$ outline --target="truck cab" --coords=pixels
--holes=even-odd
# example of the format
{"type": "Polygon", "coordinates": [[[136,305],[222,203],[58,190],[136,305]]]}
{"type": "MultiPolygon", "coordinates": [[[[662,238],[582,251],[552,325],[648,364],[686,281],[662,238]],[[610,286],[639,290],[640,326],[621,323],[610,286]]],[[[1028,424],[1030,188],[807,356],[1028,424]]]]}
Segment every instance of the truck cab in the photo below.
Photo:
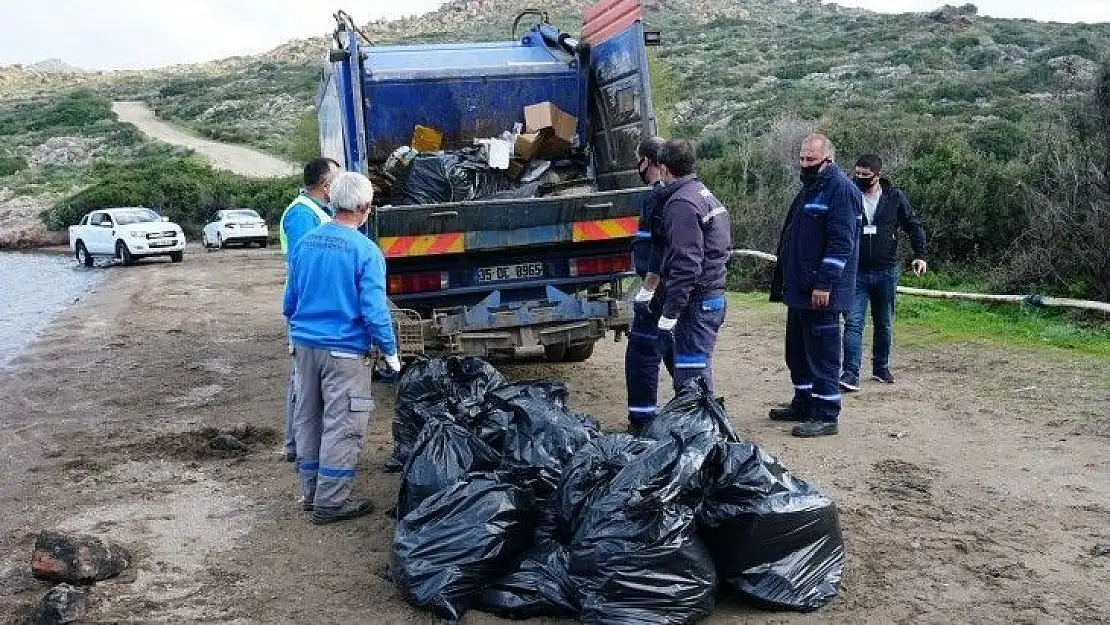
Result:
{"type": "Polygon", "coordinates": [[[387,285],[400,347],[404,356],[430,351],[485,356],[541,347],[549,360],[584,360],[607,332],[626,333],[631,319],[624,287],[632,272],[630,246],[648,189],[640,180],[634,151],[640,141],[656,133],[639,2],[606,0],[586,10],[579,35],[563,34],[542,12],[530,10],[518,15],[509,41],[371,47],[345,15],[337,13],[331,72],[324,77],[317,105],[322,153],[378,182],[389,181],[389,160],[412,142],[419,128],[434,128],[442,142],[429,158],[474,147],[475,143],[512,134],[518,154],[522,145],[516,131],[527,122],[525,110],[561,116],[566,150],[546,162],[564,173],[478,197],[450,197],[428,202],[398,202],[385,192],[365,230],[387,257],[387,285]]]}

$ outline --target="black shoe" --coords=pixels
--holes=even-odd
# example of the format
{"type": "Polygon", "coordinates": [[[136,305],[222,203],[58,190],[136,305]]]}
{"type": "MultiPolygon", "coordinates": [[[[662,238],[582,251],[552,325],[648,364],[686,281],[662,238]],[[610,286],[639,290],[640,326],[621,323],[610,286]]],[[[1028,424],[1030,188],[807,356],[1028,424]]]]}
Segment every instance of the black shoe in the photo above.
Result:
{"type": "Polygon", "coordinates": [[[625,431],[627,433],[634,436],[641,436],[644,431],[651,422],[651,420],[640,420],[632,421],[630,420],[627,425],[625,431]]]}
{"type": "Polygon", "coordinates": [[[296,462],[297,457],[296,452],[284,452],[284,461],[290,463],[296,462]]]}
{"type": "Polygon", "coordinates": [[[365,501],[350,500],[338,508],[327,508],[315,507],[311,519],[314,524],[320,525],[352,519],[368,515],[374,511],[374,506],[372,502],[365,501]]]}
{"type": "Polygon", "coordinates": [[[794,437],[816,437],[834,435],[838,434],[838,426],[837,422],[827,421],[807,421],[794,427],[791,432],[794,437]]]}
{"type": "Polygon", "coordinates": [[[854,375],[845,371],[839,378],[839,385],[841,389],[851,392],[860,391],[859,379],[858,375],[854,375]]]}
{"type": "Polygon", "coordinates": [[[769,411],[769,419],[776,421],[805,421],[809,419],[809,415],[793,406],[789,405],[785,407],[773,408],[769,411]]]}
{"type": "Polygon", "coordinates": [[[895,379],[888,367],[884,369],[874,372],[872,376],[873,379],[887,384],[895,384],[895,379]]]}

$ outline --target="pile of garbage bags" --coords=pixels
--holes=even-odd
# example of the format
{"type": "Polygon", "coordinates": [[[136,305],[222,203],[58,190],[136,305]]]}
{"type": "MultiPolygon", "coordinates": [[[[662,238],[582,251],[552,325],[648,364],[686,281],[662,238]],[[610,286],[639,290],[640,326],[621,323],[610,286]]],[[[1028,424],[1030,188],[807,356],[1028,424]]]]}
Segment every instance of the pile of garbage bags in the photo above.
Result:
{"type": "Polygon", "coordinates": [[[509,618],[568,616],[589,624],[694,623],[710,614],[722,585],[767,608],[811,611],[835,597],[845,560],[835,504],[755,445],[739,439],[724,410],[699,378],[688,383],[640,436],[601,432],[595,419],[570,411],[566,385],[550,381],[509,382],[489,364],[477,358],[420,359],[406,367],[398,383],[392,463],[402,469],[390,574],[405,599],[448,620],[457,620],[471,607],[509,618]]]}

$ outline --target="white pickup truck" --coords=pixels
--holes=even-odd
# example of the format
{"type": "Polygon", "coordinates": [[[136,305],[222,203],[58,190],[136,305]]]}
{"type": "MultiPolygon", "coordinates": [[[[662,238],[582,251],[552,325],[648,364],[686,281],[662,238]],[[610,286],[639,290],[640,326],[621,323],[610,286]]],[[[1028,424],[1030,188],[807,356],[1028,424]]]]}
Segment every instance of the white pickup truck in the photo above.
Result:
{"type": "Polygon", "coordinates": [[[137,207],[95,210],[85,215],[78,224],[69,227],[70,247],[78,262],[91,267],[96,256],[115,257],[127,266],[135,263],[140,257],[159,256],[169,256],[173,262],[181,262],[184,256],[185,238],[181,227],[150,209],[137,207]]]}

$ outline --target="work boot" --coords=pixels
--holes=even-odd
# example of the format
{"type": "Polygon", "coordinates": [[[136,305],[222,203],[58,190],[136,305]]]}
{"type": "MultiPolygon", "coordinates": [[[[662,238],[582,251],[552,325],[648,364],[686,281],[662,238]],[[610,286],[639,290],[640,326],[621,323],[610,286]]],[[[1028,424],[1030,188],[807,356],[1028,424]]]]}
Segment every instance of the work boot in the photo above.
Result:
{"type": "Polygon", "coordinates": [[[816,437],[834,435],[838,434],[838,424],[834,421],[807,421],[793,427],[791,434],[796,437],[816,437]]]}
{"type": "Polygon", "coordinates": [[[787,405],[783,407],[772,408],[769,412],[769,419],[776,421],[807,421],[810,417],[807,411],[801,410],[792,405],[787,405]]]}
{"type": "Polygon", "coordinates": [[[357,518],[371,514],[374,510],[374,506],[372,502],[368,501],[354,500],[349,500],[341,506],[324,508],[322,507],[314,507],[311,519],[314,524],[320,525],[357,518]]]}
{"type": "Polygon", "coordinates": [[[625,432],[633,436],[641,436],[646,428],[651,423],[651,419],[641,419],[639,420],[630,420],[627,425],[625,432]]]}
{"type": "Polygon", "coordinates": [[[895,384],[895,379],[889,368],[883,368],[873,373],[873,379],[888,384],[895,384]]]}
{"type": "Polygon", "coordinates": [[[839,385],[841,389],[851,392],[855,392],[860,390],[859,379],[858,375],[855,375],[848,372],[841,373],[839,380],[839,385]]]}

